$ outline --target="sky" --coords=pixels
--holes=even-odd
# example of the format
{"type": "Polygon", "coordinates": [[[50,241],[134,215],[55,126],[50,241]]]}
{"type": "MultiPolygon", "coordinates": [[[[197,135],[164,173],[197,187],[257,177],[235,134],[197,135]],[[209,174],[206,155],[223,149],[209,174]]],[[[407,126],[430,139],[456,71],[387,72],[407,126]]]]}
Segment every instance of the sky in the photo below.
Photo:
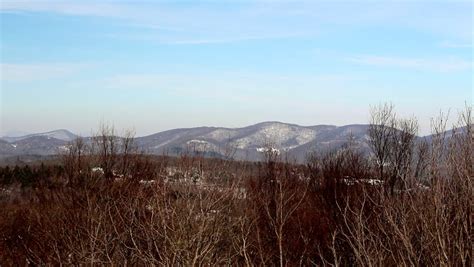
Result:
{"type": "Polygon", "coordinates": [[[0,135],[14,135],[65,129],[84,135],[91,134],[101,123],[112,124],[118,131],[130,129],[142,136],[169,129],[203,126],[241,127],[264,121],[279,121],[304,125],[332,124],[342,125],[368,122],[370,106],[386,102],[392,103],[401,117],[418,117],[421,135],[429,132],[431,118],[443,111],[455,114],[464,107],[473,104],[473,1],[187,1],[46,1],[0,0],[0,120],[0,135]]]}

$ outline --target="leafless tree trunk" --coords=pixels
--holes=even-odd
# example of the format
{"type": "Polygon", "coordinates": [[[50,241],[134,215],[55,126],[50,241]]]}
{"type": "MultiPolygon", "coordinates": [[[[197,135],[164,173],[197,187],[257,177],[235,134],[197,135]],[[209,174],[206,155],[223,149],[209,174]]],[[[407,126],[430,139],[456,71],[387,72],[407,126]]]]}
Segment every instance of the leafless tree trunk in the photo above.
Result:
{"type": "MultiPolygon", "coordinates": [[[[85,159],[84,159],[87,155],[88,149],[82,137],[78,137],[66,147],[67,149],[66,153],[62,157],[63,165],[69,180],[72,181],[80,176],[79,174],[84,170],[85,159]]],[[[73,182],[78,182],[77,180],[73,182]]]]}
{"type": "Polygon", "coordinates": [[[369,139],[369,145],[373,152],[375,157],[379,175],[379,179],[384,180],[385,176],[385,166],[389,164],[390,148],[390,144],[394,133],[394,129],[396,125],[394,107],[392,104],[385,104],[371,107],[370,112],[370,123],[368,131],[369,139]]]}
{"type": "Polygon", "coordinates": [[[412,164],[416,137],[417,139],[418,125],[416,119],[412,118],[413,119],[400,120],[396,121],[392,136],[390,142],[389,151],[390,149],[389,158],[389,169],[390,173],[388,182],[392,193],[398,183],[400,190],[404,190],[408,187],[407,180],[412,174],[412,164]]]}

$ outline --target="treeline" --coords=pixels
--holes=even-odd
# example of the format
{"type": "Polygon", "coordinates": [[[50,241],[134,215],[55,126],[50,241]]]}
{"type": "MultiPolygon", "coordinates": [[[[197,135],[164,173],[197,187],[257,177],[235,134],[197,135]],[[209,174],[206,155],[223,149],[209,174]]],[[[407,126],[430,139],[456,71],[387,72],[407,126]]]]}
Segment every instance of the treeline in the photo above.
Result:
{"type": "Polygon", "coordinates": [[[247,265],[294,266],[298,265],[339,266],[472,266],[472,204],[473,154],[472,107],[466,108],[452,132],[446,132],[446,115],[433,121],[433,136],[429,141],[416,138],[417,124],[416,119],[398,119],[391,105],[381,105],[371,109],[371,125],[368,134],[372,155],[366,156],[349,137],[346,145],[340,149],[322,154],[309,154],[306,165],[298,165],[287,161],[270,147],[266,151],[263,162],[255,163],[223,160],[184,155],[175,159],[163,157],[156,159],[138,153],[134,145],[132,135],[117,139],[112,128],[104,127],[89,148],[79,139],[71,145],[60,166],[13,167],[1,169],[0,254],[1,265],[54,265],[61,264],[84,265],[247,265]],[[23,188],[13,190],[15,184],[22,184],[23,188]]]}
{"type": "Polygon", "coordinates": [[[8,186],[14,184],[20,185],[22,188],[29,187],[36,187],[40,183],[46,182],[52,179],[50,177],[58,177],[62,176],[64,172],[64,168],[60,165],[46,166],[43,162],[39,166],[23,165],[16,165],[13,167],[8,166],[0,167],[0,184],[4,186],[8,186]]]}

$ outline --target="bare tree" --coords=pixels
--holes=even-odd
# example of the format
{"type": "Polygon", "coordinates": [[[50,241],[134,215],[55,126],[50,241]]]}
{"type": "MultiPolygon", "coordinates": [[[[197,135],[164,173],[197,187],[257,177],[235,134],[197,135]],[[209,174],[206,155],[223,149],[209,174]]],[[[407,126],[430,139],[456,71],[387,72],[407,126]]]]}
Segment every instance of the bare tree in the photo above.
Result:
{"type": "Polygon", "coordinates": [[[376,160],[376,164],[378,169],[379,179],[384,179],[385,175],[385,167],[389,164],[390,148],[396,122],[394,108],[393,104],[389,104],[381,104],[370,109],[370,123],[368,131],[369,138],[369,145],[373,152],[376,160]]]}
{"type": "Polygon", "coordinates": [[[138,149],[135,145],[134,135],[135,135],[133,131],[129,130],[128,129],[120,139],[121,143],[121,151],[120,155],[121,161],[121,166],[120,170],[122,175],[127,176],[131,175],[130,174],[132,161],[133,157],[138,155],[138,149]]]}
{"type": "Polygon", "coordinates": [[[418,181],[423,182],[426,176],[426,171],[428,168],[429,146],[429,144],[426,138],[426,137],[417,143],[416,148],[415,155],[414,172],[413,176],[416,181],[418,181]]]}
{"type": "Polygon", "coordinates": [[[66,147],[67,151],[63,154],[62,159],[64,168],[69,180],[72,181],[72,179],[79,177],[79,175],[84,169],[86,161],[86,157],[88,152],[88,148],[82,137],[78,137],[68,145],[66,147]]]}
{"type": "Polygon", "coordinates": [[[396,120],[395,123],[389,144],[389,168],[390,174],[387,181],[392,192],[397,185],[403,190],[407,188],[407,179],[412,176],[413,157],[418,129],[418,124],[415,118],[407,119],[396,120]]]}
{"type": "Polygon", "coordinates": [[[113,177],[113,170],[117,163],[117,156],[119,149],[118,139],[115,133],[115,127],[104,124],[101,124],[98,133],[93,137],[94,147],[97,151],[93,151],[97,154],[99,164],[103,171],[105,175],[105,177],[109,179],[113,177]]]}
{"type": "Polygon", "coordinates": [[[398,119],[394,111],[394,106],[390,104],[384,104],[371,109],[371,120],[368,132],[370,139],[369,144],[376,159],[376,163],[378,168],[379,179],[385,180],[387,186],[392,194],[397,186],[402,189],[407,188],[407,178],[412,175],[414,157],[418,128],[418,123],[415,118],[405,119],[398,119]]]}
{"type": "Polygon", "coordinates": [[[292,173],[288,163],[281,162],[277,162],[278,156],[270,147],[266,151],[266,161],[265,165],[266,171],[263,177],[260,177],[258,186],[255,189],[253,199],[251,200],[253,205],[257,205],[255,208],[261,211],[262,217],[259,219],[264,220],[262,228],[257,227],[257,241],[261,260],[261,264],[266,264],[265,253],[262,249],[262,243],[261,239],[266,238],[261,236],[268,229],[272,234],[276,243],[275,246],[277,253],[278,265],[284,266],[288,263],[286,259],[288,248],[286,243],[288,238],[287,229],[290,220],[294,219],[295,214],[305,201],[308,188],[306,181],[299,180],[292,173]]]}
{"type": "Polygon", "coordinates": [[[440,112],[439,117],[431,119],[431,129],[432,133],[431,138],[430,157],[429,168],[429,178],[432,183],[434,179],[438,179],[442,177],[442,175],[446,168],[445,166],[447,145],[446,141],[447,135],[447,124],[449,113],[440,112]]]}

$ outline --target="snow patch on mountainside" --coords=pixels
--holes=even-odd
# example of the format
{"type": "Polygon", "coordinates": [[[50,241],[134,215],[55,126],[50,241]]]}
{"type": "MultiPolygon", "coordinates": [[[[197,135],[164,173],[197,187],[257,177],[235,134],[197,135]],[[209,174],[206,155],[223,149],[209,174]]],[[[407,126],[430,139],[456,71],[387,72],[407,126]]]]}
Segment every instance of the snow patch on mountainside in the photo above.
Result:
{"type": "Polygon", "coordinates": [[[261,146],[268,143],[273,144],[283,149],[291,149],[291,147],[296,147],[305,144],[314,140],[316,136],[316,131],[308,128],[279,123],[263,124],[262,127],[254,133],[242,138],[235,140],[233,143],[237,148],[244,149],[251,147],[261,146]]]}
{"type": "Polygon", "coordinates": [[[183,133],[178,133],[174,135],[170,138],[169,139],[154,146],[153,145],[153,149],[158,149],[174,142],[178,140],[187,134],[185,133],[187,132],[181,132],[183,133]]]}
{"type": "Polygon", "coordinates": [[[187,142],[186,143],[186,144],[191,151],[200,152],[207,152],[211,151],[218,152],[219,148],[215,145],[209,142],[203,140],[199,140],[195,139],[196,140],[191,140],[187,142]]]}
{"type": "Polygon", "coordinates": [[[187,142],[188,145],[197,144],[209,144],[209,142],[201,140],[191,140],[187,142]]]}
{"type": "Polygon", "coordinates": [[[15,142],[23,140],[28,138],[35,137],[45,137],[48,139],[54,138],[60,140],[69,142],[77,138],[78,137],[74,134],[66,130],[54,130],[56,131],[52,131],[43,133],[32,134],[24,136],[18,137],[3,137],[3,139],[9,142],[15,142]]]}
{"type": "Polygon", "coordinates": [[[70,146],[69,146],[63,145],[65,146],[59,146],[58,148],[59,150],[67,152],[70,151],[70,146]]]}
{"type": "Polygon", "coordinates": [[[276,154],[276,155],[280,155],[280,150],[276,148],[261,147],[256,149],[258,153],[259,152],[262,153],[266,153],[270,152],[276,154]]]}
{"type": "Polygon", "coordinates": [[[215,140],[219,142],[225,142],[229,140],[234,138],[238,133],[238,131],[229,129],[217,129],[203,136],[205,138],[211,139],[215,140]]]}

